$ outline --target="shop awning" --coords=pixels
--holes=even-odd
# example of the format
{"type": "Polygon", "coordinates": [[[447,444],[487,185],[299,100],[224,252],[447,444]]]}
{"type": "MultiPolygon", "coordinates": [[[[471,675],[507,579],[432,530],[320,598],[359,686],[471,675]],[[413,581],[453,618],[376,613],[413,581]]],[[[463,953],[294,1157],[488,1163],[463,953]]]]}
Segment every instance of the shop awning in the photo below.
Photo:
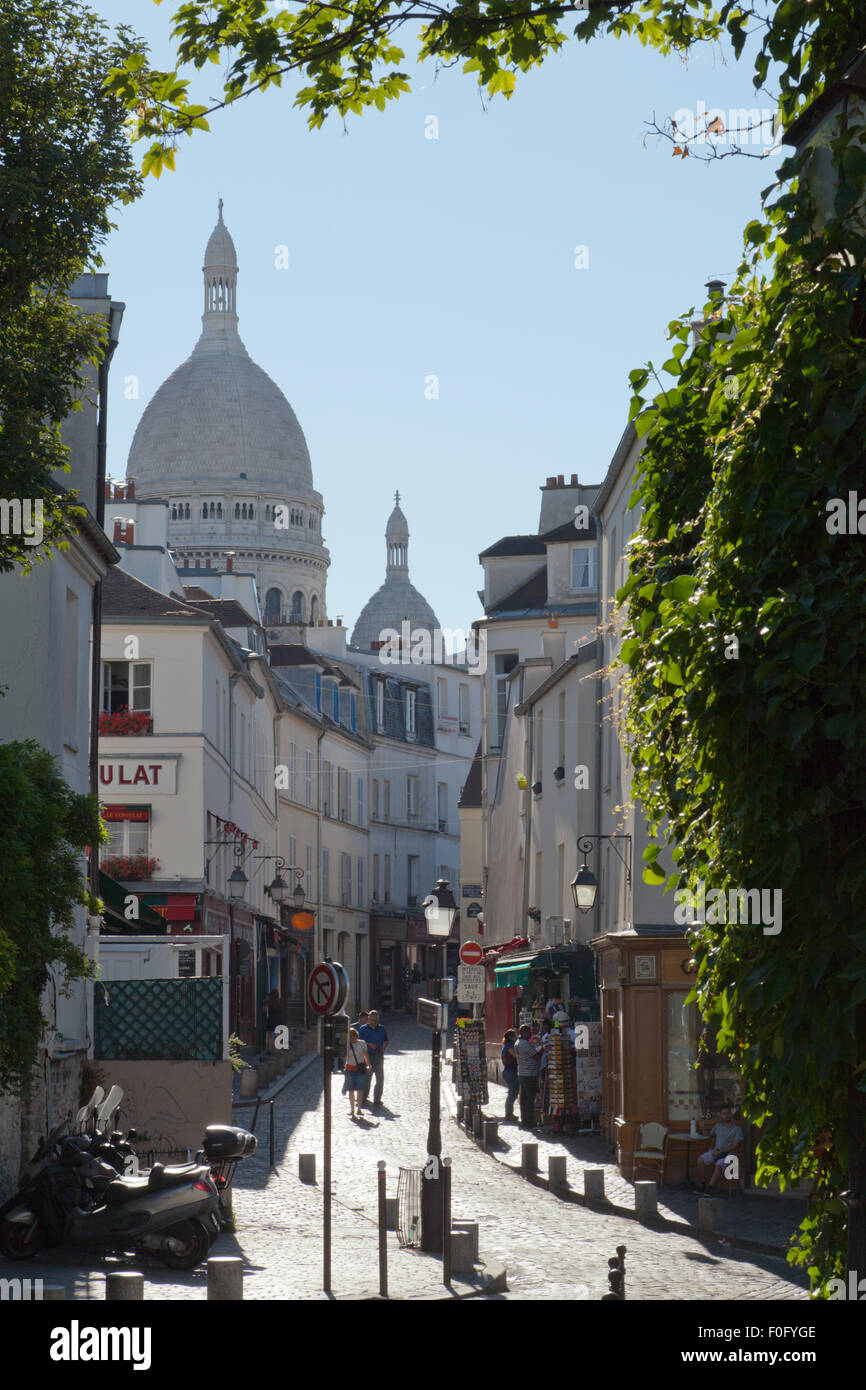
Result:
{"type": "Polygon", "coordinates": [[[505,964],[495,967],[495,983],[496,987],[509,986],[524,987],[530,985],[530,961],[524,961],[505,964]]]}
{"type": "Polygon", "coordinates": [[[99,895],[104,905],[102,914],[103,926],[102,930],[107,934],[115,933],[128,935],[141,934],[162,935],[167,934],[167,925],[165,919],[139,898],[137,918],[127,919],[126,914],[127,900],[131,891],[100,869],[99,874],[99,895]]]}

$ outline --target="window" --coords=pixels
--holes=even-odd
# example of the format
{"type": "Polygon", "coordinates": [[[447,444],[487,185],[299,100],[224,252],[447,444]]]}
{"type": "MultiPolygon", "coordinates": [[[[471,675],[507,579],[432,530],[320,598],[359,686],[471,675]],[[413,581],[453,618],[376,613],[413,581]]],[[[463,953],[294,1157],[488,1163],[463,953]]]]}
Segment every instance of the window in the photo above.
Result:
{"type": "Polygon", "coordinates": [[[375,694],[376,702],[376,728],[379,733],[384,732],[384,706],[385,684],[383,680],[377,680],[375,694]]]}
{"type": "Polygon", "coordinates": [[[390,781],[385,779],[383,783],[383,820],[386,822],[390,821],[390,804],[391,800],[390,793],[390,781]]]}
{"type": "Polygon", "coordinates": [[[297,800],[297,748],[296,743],[293,739],[290,744],[290,776],[289,791],[290,799],[297,800]]]}
{"type": "Polygon", "coordinates": [[[686,1005],[687,991],[671,990],[665,992],[667,996],[667,1070],[668,1120],[700,1119],[701,1103],[699,1092],[700,1076],[694,1065],[698,1049],[698,1016],[695,1004],[686,1005]]]}
{"type": "Polygon", "coordinates": [[[322,901],[326,903],[330,901],[330,854],[327,849],[323,849],[322,856],[322,901]]]}
{"type": "Polygon", "coordinates": [[[310,611],[310,623],[315,626],[317,624],[319,617],[319,601],[317,596],[313,596],[311,600],[310,611]]]}
{"type": "Polygon", "coordinates": [[[407,817],[410,822],[417,820],[418,810],[418,781],[417,777],[411,775],[407,777],[407,817]]]}
{"type": "Polygon", "coordinates": [[[356,883],[357,905],[362,908],[366,905],[364,899],[364,862],[363,858],[359,856],[356,860],[356,883]]]}
{"type": "Polygon", "coordinates": [[[186,503],[184,507],[184,519],[189,520],[191,515],[190,508],[190,504],[186,503]]]}
{"type": "Polygon", "coordinates": [[[306,749],[305,754],[305,804],[308,808],[312,806],[312,752],[306,749]]]}
{"type": "Polygon", "coordinates": [[[408,738],[413,739],[416,737],[416,710],[417,692],[411,689],[407,689],[406,694],[406,733],[408,738]]]}
{"type": "Polygon", "coordinates": [[[379,816],[379,780],[374,778],[372,781],[371,802],[371,819],[378,820],[379,816]]]}
{"type": "Polygon", "coordinates": [[[308,901],[312,901],[312,855],[313,851],[312,846],[308,844],[305,850],[305,894],[308,901]]]}
{"type": "Polygon", "coordinates": [[[177,520],[177,509],[176,505],[172,505],[171,510],[171,520],[177,520]]]}
{"type": "Polygon", "coordinates": [[[447,717],[448,711],[448,687],[447,680],[442,676],[437,679],[437,713],[440,718],[447,717]]]}
{"type": "MultiPolygon", "coordinates": [[[[298,867],[297,858],[297,842],[296,837],[292,836],[289,840],[289,864],[292,869],[298,867]]],[[[291,883],[290,888],[294,886],[291,883]]]]}
{"type": "Polygon", "coordinates": [[[407,904],[411,907],[417,906],[418,898],[418,890],[419,860],[418,856],[410,855],[407,857],[408,879],[408,891],[407,904]]]}
{"type": "Polygon", "coordinates": [[[131,857],[138,854],[149,855],[149,821],[138,821],[124,820],[108,822],[107,827],[109,838],[100,848],[100,863],[108,858],[123,857],[131,857]]]}
{"type": "Polygon", "coordinates": [[[581,591],[594,589],[596,585],[596,566],[597,552],[595,546],[575,546],[572,551],[572,590],[581,591]]]}
{"type": "Polygon", "coordinates": [[[333,699],[333,718],[335,723],[339,723],[340,718],[339,695],[339,687],[337,682],[334,682],[332,695],[333,699]]]}
{"type": "Polygon", "coordinates": [[[234,519],[240,519],[240,505],[237,501],[234,506],[234,519]]]}
{"type": "Polygon", "coordinates": [[[351,905],[352,885],[352,877],[351,856],[344,852],[341,856],[341,904],[345,906],[351,905]]]}
{"type": "Polygon", "coordinates": [[[347,770],[345,777],[346,811],[346,819],[351,821],[352,817],[351,777],[349,770],[347,770]]]}
{"type": "Polygon", "coordinates": [[[357,814],[356,818],[358,826],[363,826],[364,822],[363,793],[363,779],[359,776],[356,781],[356,798],[357,814]]]}
{"type": "Polygon", "coordinates": [[[372,896],[374,900],[378,900],[379,892],[379,855],[375,853],[372,857],[372,896]]]}
{"type": "Polygon", "coordinates": [[[298,589],[292,594],[291,611],[291,623],[300,624],[304,623],[305,607],[305,602],[303,593],[298,589]]]}
{"type": "Polygon", "coordinates": [[[469,702],[469,687],[466,683],[461,683],[458,688],[459,708],[459,716],[458,721],[460,734],[468,735],[470,731],[469,702]]]}
{"type": "Polygon", "coordinates": [[[440,782],[437,787],[437,805],[439,830],[444,832],[447,826],[448,808],[448,784],[440,782]]]}
{"type": "Polygon", "coordinates": [[[333,811],[331,799],[331,763],[326,760],[323,764],[323,791],[324,801],[322,809],[323,814],[329,817],[333,815],[333,811]]]}
{"type": "Polygon", "coordinates": [[[517,653],[496,654],[494,658],[494,672],[496,715],[496,746],[501,748],[503,740],[508,706],[508,675],[518,663],[518,657],[517,653]]]}
{"type": "Polygon", "coordinates": [[[151,714],[151,682],[152,662],[107,661],[102,664],[103,679],[102,708],[105,712],[114,713],[125,707],[141,713],[151,714]]]}
{"type": "Polygon", "coordinates": [[[282,604],[280,591],[277,587],[272,587],[267,591],[265,605],[265,624],[276,624],[280,622],[282,604]]]}
{"type": "Polygon", "coordinates": [[[384,887],[383,900],[385,905],[389,904],[391,899],[391,856],[387,853],[384,857],[384,887]]]}
{"type": "Polygon", "coordinates": [[[335,818],[337,813],[334,798],[334,771],[333,766],[329,763],[328,768],[327,789],[329,812],[330,817],[335,818]]]}
{"type": "Polygon", "coordinates": [[[217,502],[216,514],[218,519],[222,519],[222,506],[221,502],[217,502]]]}
{"type": "Polygon", "coordinates": [[[355,697],[352,693],[349,698],[350,726],[354,733],[356,730],[356,712],[355,697]]]}

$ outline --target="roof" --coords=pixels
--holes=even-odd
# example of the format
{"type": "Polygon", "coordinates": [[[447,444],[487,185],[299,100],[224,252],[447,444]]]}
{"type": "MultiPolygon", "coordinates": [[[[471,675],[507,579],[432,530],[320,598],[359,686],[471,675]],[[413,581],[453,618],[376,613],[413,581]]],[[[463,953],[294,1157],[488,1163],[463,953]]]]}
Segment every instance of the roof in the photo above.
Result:
{"type": "Polygon", "coordinates": [[[482,779],[481,743],[480,739],[469,772],[458,799],[458,809],[481,807],[482,779]]]}
{"type": "Polygon", "coordinates": [[[546,549],[544,540],[537,534],[523,535],[506,536],[480,553],[479,559],[504,556],[544,555],[546,549]]]}
{"type": "Polygon", "coordinates": [[[171,598],[141,581],[118,566],[108,571],[102,584],[102,618],[123,617],[144,617],[156,619],[183,620],[200,623],[211,621],[207,615],[187,604],[171,598]]]}
{"type": "Polygon", "coordinates": [[[594,515],[590,514],[587,528],[576,529],[573,519],[543,534],[541,538],[545,544],[590,539],[596,537],[596,528],[594,515]]]}
{"type": "MultiPolygon", "coordinates": [[[[260,626],[257,619],[247,612],[237,600],[232,599],[228,600],[218,599],[209,596],[207,600],[191,600],[194,606],[199,608],[209,616],[218,620],[226,628],[242,626],[260,626]]],[[[190,592],[186,590],[188,599],[190,592]]]]}
{"type": "Polygon", "coordinates": [[[325,674],[342,681],[345,679],[342,672],[302,644],[277,644],[270,647],[269,654],[271,667],[313,667],[325,674]]]}
{"type": "Polygon", "coordinates": [[[576,653],[569,657],[559,666],[554,669],[522,702],[515,706],[515,714],[520,715],[539,700],[566,675],[577,666],[593,662],[601,662],[601,654],[597,640],[592,640],[582,644],[576,653]]]}
{"type": "Polygon", "coordinates": [[[485,610],[488,615],[505,612],[522,611],[526,609],[536,609],[545,606],[548,597],[547,578],[547,569],[545,565],[511,591],[485,610]]]}
{"type": "Polygon", "coordinates": [[[827,83],[824,89],[814,100],[804,107],[784,133],[782,139],[784,144],[801,145],[813,130],[835,105],[845,90],[862,91],[866,90],[866,51],[860,53],[841,78],[827,83]]]}

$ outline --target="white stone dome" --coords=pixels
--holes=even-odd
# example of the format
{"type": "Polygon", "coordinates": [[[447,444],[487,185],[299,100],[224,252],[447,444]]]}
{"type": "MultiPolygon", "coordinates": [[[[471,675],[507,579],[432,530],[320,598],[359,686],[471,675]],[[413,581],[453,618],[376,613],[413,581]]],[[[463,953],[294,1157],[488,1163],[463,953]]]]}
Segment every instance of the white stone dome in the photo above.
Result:
{"type": "Polygon", "coordinates": [[[364,606],[352,632],[351,645],[361,650],[375,650],[379,643],[386,640],[382,634],[386,631],[401,632],[403,621],[409,621],[411,633],[422,628],[432,636],[439,627],[438,619],[428,602],[409,579],[408,560],[409,529],[405,516],[399,507],[399,491],[395,499],[396,504],[387,523],[386,534],[387,565],[385,582],[371,597],[364,606]]]}
{"type": "Polygon", "coordinates": [[[221,202],[218,221],[207,244],[204,267],[205,303],[201,335],[191,355],[161,385],[145,409],[134,435],[127,465],[127,476],[135,481],[138,496],[160,496],[181,491],[206,479],[214,489],[246,475],[249,488],[291,497],[313,493],[312,467],[306,440],[293,409],[276,383],[249,357],[237,329],[236,298],[237,260],[234,245],[222,218],[221,202]]]}

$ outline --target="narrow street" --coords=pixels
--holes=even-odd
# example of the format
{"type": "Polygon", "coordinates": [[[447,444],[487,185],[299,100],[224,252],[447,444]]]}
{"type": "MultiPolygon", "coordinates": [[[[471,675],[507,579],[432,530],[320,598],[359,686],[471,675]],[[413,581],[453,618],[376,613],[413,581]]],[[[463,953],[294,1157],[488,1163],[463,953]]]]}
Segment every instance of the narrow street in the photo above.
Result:
{"type": "MultiPolygon", "coordinates": [[[[607,1289],[607,1261],[621,1242],[627,1245],[627,1297],[638,1301],[805,1299],[805,1282],[779,1258],[748,1255],[669,1231],[650,1230],[620,1216],[588,1211],[531,1186],[481,1150],[454,1124],[451,1087],[443,1082],[443,1153],[453,1158],[453,1215],[480,1222],[480,1258],[507,1266],[509,1291],[504,1297],[521,1300],[598,1300],[607,1289]]],[[[259,1110],[257,1155],[239,1166],[235,1188],[236,1235],[219,1238],[213,1254],[242,1254],[246,1264],[245,1299],[321,1299],[322,1063],[317,1058],[275,1100],[277,1172],[268,1173],[267,1106],[259,1110]],[[313,1152],[317,1155],[317,1186],[306,1186],[298,1180],[298,1153],[313,1152]]],[[[392,1041],[386,1060],[382,1111],[361,1123],[350,1121],[340,1075],[333,1078],[333,1294],[338,1298],[359,1298],[377,1293],[376,1173],[378,1159],[387,1162],[389,1196],[395,1194],[399,1165],[424,1162],[429,1090],[429,1034],[409,1019],[386,1020],[392,1041]]],[[[392,1298],[446,1297],[438,1259],[399,1248],[394,1233],[389,1235],[389,1290],[392,1298]]],[[[72,1252],[27,1266],[26,1274],[66,1285],[68,1298],[101,1298],[105,1263],[72,1252]]],[[[145,1270],[147,1299],[205,1299],[204,1269],[180,1276],[148,1261],[129,1259],[121,1266],[145,1270]]],[[[25,1272],[0,1261],[0,1276],[25,1272]]],[[[234,1119],[250,1122],[250,1110],[238,1110],[234,1119]]],[[[503,1131],[513,1149],[520,1133],[503,1131]]],[[[498,1092],[494,1088],[490,1113],[498,1113],[498,1092]]],[[[468,1291],[468,1285],[455,1281],[456,1293],[468,1291]]]]}

